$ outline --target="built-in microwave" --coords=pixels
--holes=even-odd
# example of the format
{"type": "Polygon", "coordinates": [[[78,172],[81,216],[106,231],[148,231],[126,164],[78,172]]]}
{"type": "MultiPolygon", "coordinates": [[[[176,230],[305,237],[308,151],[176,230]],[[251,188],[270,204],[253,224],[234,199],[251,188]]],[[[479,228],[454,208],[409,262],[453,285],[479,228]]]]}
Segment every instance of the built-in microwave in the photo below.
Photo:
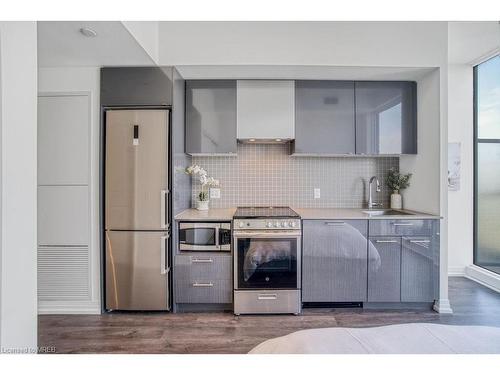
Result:
{"type": "Polygon", "coordinates": [[[227,222],[179,222],[179,251],[231,251],[231,223],[227,222]]]}

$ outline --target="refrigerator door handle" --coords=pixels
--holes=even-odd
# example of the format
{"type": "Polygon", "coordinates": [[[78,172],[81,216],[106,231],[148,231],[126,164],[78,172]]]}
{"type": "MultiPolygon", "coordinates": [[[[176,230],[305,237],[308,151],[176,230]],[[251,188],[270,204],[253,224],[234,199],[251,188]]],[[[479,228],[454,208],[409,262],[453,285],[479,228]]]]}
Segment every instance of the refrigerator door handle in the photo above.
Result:
{"type": "Polygon", "coordinates": [[[168,263],[168,258],[167,249],[168,251],[167,241],[169,237],[167,234],[166,236],[162,236],[160,239],[161,243],[161,251],[160,249],[161,255],[161,260],[160,273],[162,274],[166,274],[170,271],[170,267],[168,263]]]}
{"type": "Polygon", "coordinates": [[[168,228],[168,217],[167,219],[168,211],[168,190],[161,190],[161,200],[160,204],[161,208],[161,228],[168,228]]]}

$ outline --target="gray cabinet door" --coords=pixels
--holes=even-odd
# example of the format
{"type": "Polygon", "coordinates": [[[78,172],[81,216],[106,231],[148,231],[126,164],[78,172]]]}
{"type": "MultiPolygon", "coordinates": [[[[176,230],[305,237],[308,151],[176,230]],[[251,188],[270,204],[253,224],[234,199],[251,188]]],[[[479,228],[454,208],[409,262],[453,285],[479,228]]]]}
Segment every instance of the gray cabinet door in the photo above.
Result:
{"type": "Polygon", "coordinates": [[[310,80],[308,81],[295,81],[295,90],[296,115],[295,124],[295,154],[355,154],[354,89],[354,81],[320,81],[310,80]]]}
{"type": "Polygon", "coordinates": [[[402,302],[430,302],[434,300],[434,278],[437,277],[434,266],[435,260],[433,242],[431,237],[403,237],[402,242],[401,277],[401,298],[402,302]]]}
{"type": "Polygon", "coordinates": [[[206,255],[204,253],[193,255],[177,255],[174,260],[175,264],[175,278],[174,282],[175,298],[176,303],[231,303],[233,293],[232,270],[232,256],[228,255],[206,255]]]}
{"type": "Polygon", "coordinates": [[[372,81],[360,81],[355,83],[356,140],[356,154],[417,154],[417,149],[416,89],[416,82],[408,82],[386,81],[382,82],[372,81]]]}
{"type": "Polygon", "coordinates": [[[237,131],[236,115],[236,80],[191,80],[186,82],[186,115],[185,119],[186,127],[186,138],[185,151],[189,154],[213,154],[236,153],[237,149],[236,129],[237,131]]]}
{"type": "Polygon", "coordinates": [[[362,302],[367,300],[367,220],[328,221],[318,220],[303,220],[303,269],[302,302],[362,302]]]}
{"type": "Polygon", "coordinates": [[[401,298],[400,278],[401,256],[401,237],[370,237],[368,245],[368,302],[400,302],[401,298]]]}

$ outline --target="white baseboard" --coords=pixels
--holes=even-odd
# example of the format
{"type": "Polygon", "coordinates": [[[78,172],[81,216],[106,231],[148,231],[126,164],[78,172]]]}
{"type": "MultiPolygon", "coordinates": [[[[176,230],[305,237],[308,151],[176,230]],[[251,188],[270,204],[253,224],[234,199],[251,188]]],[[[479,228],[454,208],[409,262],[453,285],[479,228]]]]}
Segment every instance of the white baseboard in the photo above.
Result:
{"type": "Polygon", "coordinates": [[[71,302],[49,301],[38,301],[38,315],[61,314],[86,314],[90,315],[101,314],[100,306],[98,302],[71,302]]]}
{"type": "Polygon", "coordinates": [[[465,276],[470,279],[495,291],[500,293],[500,275],[482,268],[475,265],[472,265],[465,268],[465,276]]]}
{"type": "Polygon", "coordinates": [[[455,277],[461,277],[466,276],[466,267],[449,267],[448,270],[448,276],[455,277]]]}
{"type": "Polygon", "coordinates": [[[453,312],[452,307],[451,309],[450,301],[447,299],[439,299],[441,300],[436,300],[433,306],[433,309],[437,312],[441,314],[452,314],[453,312]]]}

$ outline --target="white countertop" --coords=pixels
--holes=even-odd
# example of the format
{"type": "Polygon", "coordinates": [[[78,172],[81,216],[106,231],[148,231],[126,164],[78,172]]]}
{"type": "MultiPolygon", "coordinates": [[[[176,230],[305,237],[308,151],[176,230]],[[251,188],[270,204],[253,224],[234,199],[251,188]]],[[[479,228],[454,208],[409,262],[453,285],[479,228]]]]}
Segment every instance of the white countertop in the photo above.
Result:
{"type": "MultiPolygon", "coordinates": [[[[439,215],[428,214],[409,210],[397,210],[399,211],[413,213],[410,215],[372,216],[362,211],[368,210],[361,208],[299,208],[291,207],[300,215],[302,219],[309,220],[329,220],[342,219],[346,220],[353,219],[368,219],[372,220],[389,219],[440,219],[439,215]]],[[[174,220],[183,221],[231,221],[237,208],[233,207],[231,208],[212,208],[206,211],[200,211],[196,209],[188,209],[176,215],[174,220]]]]}
{"type": "Polygon", "coordinates": [[[220,209],[216,208],[212,208],[206,211],[202,211],[195,209],[188,209],[183,211],[175,216],[175,220],[182,221],[232,221],[236,208],[226,208],[220,209]]]}
{"type": "MultiPolygon", "coordinates": [[[[291,208],[300,215],[302,219],[309,220],[323,220],[342,219],[346,220],[351,219],[368,219],[372,220],[403,219],[439,219],[440,215],[435,215],[413,211],[407,210],[396,210],[398,211],[411,213],[413,215],[391,215],[383,216],[385,215],[373,216],[363,212],[368,210],[365,208],[297,208],[293,207],[291,208]]],[[[375,212],[378,209],[374,209],[375,212]]]]}

